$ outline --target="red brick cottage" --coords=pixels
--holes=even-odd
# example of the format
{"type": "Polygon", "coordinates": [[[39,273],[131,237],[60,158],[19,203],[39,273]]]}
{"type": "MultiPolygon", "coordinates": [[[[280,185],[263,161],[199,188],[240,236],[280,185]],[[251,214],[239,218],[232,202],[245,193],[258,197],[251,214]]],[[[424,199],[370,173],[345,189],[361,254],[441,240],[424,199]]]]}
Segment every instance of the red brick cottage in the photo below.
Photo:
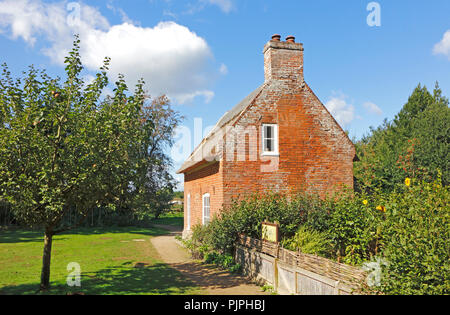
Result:
{"type": "Polygon", "coordinates": [[[349,187],[353,187],[353,162],[355,155],[354,145],[343,130],[306,83],[303,74],[303,45],[295,42],[295,38],[291,36],[282,42],[279,35],[274,35],[264,48],[265,82],[241,102],[223,116],[208,136],[204,139],[178,171],[185,175],[184,189],[185,193],[185,210],[184,236],[188,235],[192,226],[206,223],[225,206],[229,205],[233,199],[244,197],[256,192],[270,191],[275,192],[290,192],[303,191],[325,195],[333,192],[344,184],[349,187]]]}

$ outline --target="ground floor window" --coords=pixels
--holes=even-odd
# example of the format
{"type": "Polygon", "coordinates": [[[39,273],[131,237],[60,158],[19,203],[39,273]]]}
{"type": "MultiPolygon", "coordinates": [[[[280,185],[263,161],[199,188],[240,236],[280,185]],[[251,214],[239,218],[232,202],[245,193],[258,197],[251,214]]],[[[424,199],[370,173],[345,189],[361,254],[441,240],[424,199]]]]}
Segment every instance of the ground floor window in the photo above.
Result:
{"type": "Polygon", "coordinates": [[[210,194],[204,194],[203,197],[203,225],[207,225],[210,221],[210,194]]]}

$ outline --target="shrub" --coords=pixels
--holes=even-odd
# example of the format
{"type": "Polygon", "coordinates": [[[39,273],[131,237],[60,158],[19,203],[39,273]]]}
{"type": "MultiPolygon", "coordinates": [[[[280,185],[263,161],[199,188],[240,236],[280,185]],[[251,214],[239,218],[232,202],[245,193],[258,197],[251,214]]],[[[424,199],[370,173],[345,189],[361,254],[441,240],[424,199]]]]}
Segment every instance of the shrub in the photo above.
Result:
{"type": "Polygon", "coordinates": [[[379,252],[382,227],[382,223],[384,220],[384,212],[376,209],[379,206],[384,207],[384,203],[377,198],[348,192],[343,192],[333,202],[333,210],[330,220],[329,233],[337,259],[349,264],[358,265],[369,260],[379,252]]]}
{"type": "Polygon", "coordinates": [[[432,184],[424,183],[416,183],[412,182],[411,187],[404,187],[403,192],[390,194],[386,207],[386,220],[384,228],[384,246],[383,255],[388,264],[383,269],[383,273],[381,290],[388,294],[450,294],[450,228],[449,224],[450,210],[448,203],[450,196],[447,187],[442,187],[439,181],[432,184]]]}
{"type": "Polygon", "coordinates": [[[294,236],[298,228],[301,224],[305,224],[320,231],[324,231],[328,229],[328,220],[330,211],[326,203],[317,198],[304,195],[299,195],[289,198],[280,194],[269,194],[265,195],[255,195],[240,202],[236,202],[230,207],[224,210],[219,217],[214,218],[210,224],[211,238],[211,246],[215,249],[223,253],[231,254],[240,234],[245,234],[254,238],[261,238],[262,230],[261,224],[263,221],[278,222],[280,227],[280,238],[288,238],[294,236]]]}
{"type": "Polygon", "coordinates": [[[192,235],[191,239],[183,240],[183,243],[190,252],[194,259],[203,259],[207,253],[211,251],[210,240],[210,227],[208,226],[197,225],[192,228],[192,235]]]}
{"type": "Polygon", "coordinates": [[[208,264],[214,264],[225,270],[227,270],[233,273],[238,273],[241,269],[241,265],[235,263],[233,256],[220,254],[214,251],[210,252],[205,255],[205,263],[208,264]]]}
{"type": "Polygon", "coordinates": [[[299,250],[304,253],[309,254],[321,255],[326,257],[330,256],[330,242],[327,235],[323,232],[319,232],[313,229],[306,226],[301,226],[296,233],[294,237],[285,239],[281,243],[282,247],[293,251],[297,251],[299,250]]]}
{"type": "Polygon", "coordinates": [[[208,226],[202,225],[197,225],[192,228],[192,241],[197,244],[207,244],[209,243],[210,233],[210,229],[208,226]]]}
{"type": "Polygon", "coordinates": [[[431,184],[408,179],[404,183],[398,184],[395,191],[383,193],[375,190],[370,196],[363,193],[343,192],[332,199],[324,201],[314,197],[303,195],[288,197],[279,194],[257,195],[234,204],[212,220],[208,227],[195,227],[192,242],[196,252],[205,255],[206,260],[233,269],[231,256],[240,233],[260,239],[262,234],[261,221],[280,222],[280,234],[285,248],[316,254],[354,265],[360,265],[365,262],[382,261],[382,276],[380,286],[375,289],[387,294],[448,294],[450,290],[450,228],[449,223],[450,209],[448,205],[449,195],[447,187],[443,187],[440,181],[431,184]]]}
{"type": "Polygon", "coordinates": [[[317,196],[313,195],[308,195],[300,194],[293,200],[296,204],[296,205],[304,215],[305,217],[302,223],[306,226],[314,230],[321,232],[326,232],[330,230],[331,217],[333,210],[333,203],[329,200],[325,200],[321,199],[317,196]]]}

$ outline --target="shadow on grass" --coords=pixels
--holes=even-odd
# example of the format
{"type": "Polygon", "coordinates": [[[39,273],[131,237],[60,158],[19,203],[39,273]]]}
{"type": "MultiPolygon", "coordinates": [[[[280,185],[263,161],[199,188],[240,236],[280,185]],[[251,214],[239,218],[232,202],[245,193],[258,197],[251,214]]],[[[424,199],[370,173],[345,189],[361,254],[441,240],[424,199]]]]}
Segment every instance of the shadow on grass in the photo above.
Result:
{"type": "Polygon", "coordinates": [[[117,233],[132,234],[136,234],[150,236],[158,236],[162,235],[167,234],[166,230],[154,227],[145,227],[147,228],[141,227],[103,227],[97,228],[79,228],[75,230],[68,231],[58,235],[91,235],[112,234],[117,233]]]}
{"type": "Polygon", "coordinates": [[[42,242],[42,244],[44,239],[43,236],[44,232],[33,230],[26,230],[12,229],[10,230],[0,230],[0,244],[3,243],[19,243],[38,242],[42,242]]]}
{"type": "MultiPolygon", "coordinates": [[[[102,227],[98,228],[80,228],[55,235],[61,241],[60,235],[98,235],[111,233],[125,233],[150,236],[160,236],[168,233],[166,230],[155,227],[144,228],[138,227],[102,227]]],[[[35,230],[18,229],[14,228],[9,230],[0,230],[0,243],[14,243],[43,242],[43,231],[35,230]]]]}
{"type": "MultiPolygon", "coordinates": [[[[76,292],[88,295],[136,295],[140,294],[155,295],[182,295],[193,294],[196,289],[194,285],[183,277],[181,273],[164,264],[149,265],[145,263],[137,263],[132,267],[129,262],[119,266],[109,267],[94,273],[83,274],[81,280],[81,287],[70,287],[61,282],[57,283],[53,282],[50,291],[43,294],[58,295],[64,295],[76,292]]],[[[14,286],[8,286],[0,289],[0,294],[9,295],[19,295],[42,294],[37,292],[39,285],[38,283],[33,283],[14,286]]]]}

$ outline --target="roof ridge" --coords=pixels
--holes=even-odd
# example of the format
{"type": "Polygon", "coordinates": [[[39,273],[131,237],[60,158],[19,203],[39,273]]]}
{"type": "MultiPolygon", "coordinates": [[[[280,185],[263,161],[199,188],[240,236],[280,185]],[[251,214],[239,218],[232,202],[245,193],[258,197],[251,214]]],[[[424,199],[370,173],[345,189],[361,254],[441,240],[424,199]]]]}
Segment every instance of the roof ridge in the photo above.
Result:
{"type": "Polygon", "coordinates": [[[179,174],[191,167],[195,165],[201,161],[192,161],[192,158],[194,158],[196,153],[204,146],[207,141],[213,137],[216,133],[230,122],[236,117],[241,115],[253,102],[260,94],[267,84],[266,81],[230,110],[225,113],[218,121],[213,129],[209,132],[207,136],[203,138],[199,145],[195,148],[177,172],[179,174]]]}

